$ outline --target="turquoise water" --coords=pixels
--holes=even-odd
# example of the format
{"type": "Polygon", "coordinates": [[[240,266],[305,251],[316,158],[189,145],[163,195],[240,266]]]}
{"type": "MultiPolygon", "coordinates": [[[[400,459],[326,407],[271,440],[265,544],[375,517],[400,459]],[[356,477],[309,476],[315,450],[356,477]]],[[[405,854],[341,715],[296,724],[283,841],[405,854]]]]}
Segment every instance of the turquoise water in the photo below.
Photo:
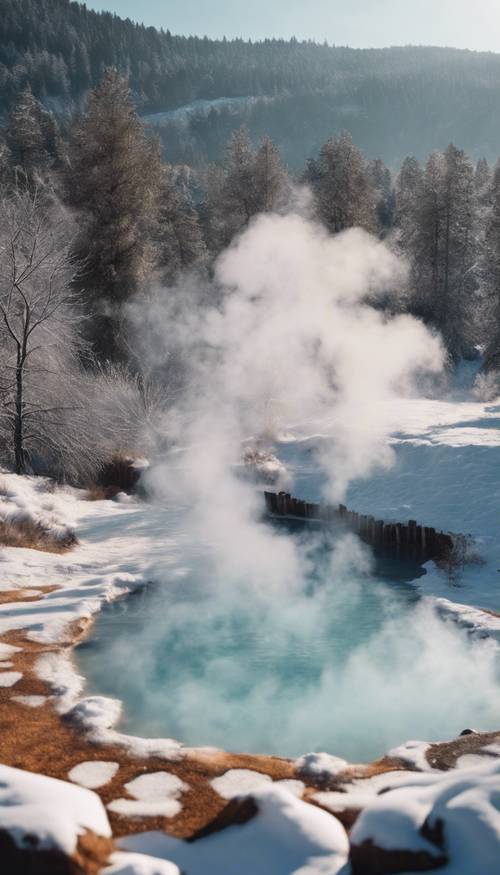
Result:
{"type": "Polygon", "coordinates": [[[191,746],[216,746],[228,750],[297,756],[311,750],[323,750],[354,760],[369,760],[410,738],[440,739],[455,736],[469,724],[482,729],[497,728],[500,722],[498,658],[490,642],[472,642],[453,625],[443,623],[419,593],[419,568],[385,560],[371,565],[352,559],[353,538],[335,544],[311,533],[305,546],[303,533],[292,535],[299,551],[308,551],[303,582],[289,593],[269,593],[239,585],[238,580],[220,579],[203,555],[181,579],[165,571],[162,580],[104,609],[97,621],[91,638],[76,650],[79,668],[88,680],[88,692],[119,697],[125,705],[121,728],[136,735],[174,737],[191,746]]]}

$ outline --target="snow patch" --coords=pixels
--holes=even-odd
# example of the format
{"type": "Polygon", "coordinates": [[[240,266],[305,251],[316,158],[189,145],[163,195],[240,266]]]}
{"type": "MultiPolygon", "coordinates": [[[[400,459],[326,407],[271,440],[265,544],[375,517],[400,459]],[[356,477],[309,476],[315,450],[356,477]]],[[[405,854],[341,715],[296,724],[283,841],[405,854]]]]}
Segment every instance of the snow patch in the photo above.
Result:
{"type": "Polygon", "coordinates": [[[161,816],[169,818],[175,817],[182,809],[178,796],[189,790],[189,786],[182,781],[175,775],[165,772],[158,772],[141,775],[124,785],[133,800],[124,798],[115,800],[108,804],[108,809],[118,814],[131,817],[154,817],[161,816]]]}
{"type": "Polygon", "coordinates": [[[41,707],[46,704],[48,700],[48,696],[38,695],[20,695],[18,696],[13,696],[12,700],[19,704],[32,708],[36,708],[41,707]]]}
{"type": "Polygon", "coordinates": [[[213,789],[223,798],[229,800],[235,797],[248,795],[272,781],[271,776],[254,771],[245,769],[233,769],[214,779],[210,782],[213,789]]]}
{"type": "Polygon", "coordinates": [[[119,764],[115,762],[101,761],[85,761],[72,768],[67,777],[73,782],[89,789],[96,789],[109,783],[116,774],[119,768],[119,764]]]}
{"type": "Polygon", "coordinates": [[[24,675],[20,672],[0,672],[0,687],[10,687],[15,685],[24,675]]]}
{"type": "Polygon", "coordinates": [[[432,746],[426,742],[416,741],[409,741],[404,744],[389,751],[388,758],[399,759],[420,771],[432,771],[432,767],[428,761],[426,755],[432,746]]]}

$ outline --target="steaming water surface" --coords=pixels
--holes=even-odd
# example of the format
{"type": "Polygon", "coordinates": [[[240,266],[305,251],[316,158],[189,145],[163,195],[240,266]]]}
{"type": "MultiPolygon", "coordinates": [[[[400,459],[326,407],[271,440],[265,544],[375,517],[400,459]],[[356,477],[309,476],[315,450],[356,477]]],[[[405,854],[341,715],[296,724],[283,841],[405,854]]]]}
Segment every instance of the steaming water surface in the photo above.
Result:
{"type": "Polygon", "coordinates": [[[323,750],[354,760],[369,760],[410,738],[436,740],[455,736],[467,726],[493,730],[500,720],[499,671],[496,647],[489,641],[472,642],[454,625],[440,620],[430,601],[419,597],[417,569],[386,562],[371,568],[350,535],[333,544],[321,538],[288,533],[303,559],[304,579],[287,593],[243,585],[237,578],[220,580],[208,556],[199,556],[183,578],[164,572],[163,579],[143,591],[106,608],[97,622],[92,638],[78,649],[79,666],[88,680],[89,691],[121,698],[124,703],[123,729],[134,734],[168,736],[195,746],[212,745],[229,750],[296,756],[310,750],[323,750]]]}

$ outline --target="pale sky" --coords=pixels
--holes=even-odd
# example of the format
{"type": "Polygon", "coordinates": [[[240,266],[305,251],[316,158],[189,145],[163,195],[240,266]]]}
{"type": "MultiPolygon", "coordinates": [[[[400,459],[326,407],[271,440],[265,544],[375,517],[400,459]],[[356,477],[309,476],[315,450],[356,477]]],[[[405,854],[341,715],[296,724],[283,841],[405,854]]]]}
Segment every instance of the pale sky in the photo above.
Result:
{"type": "Polygon", "coordinates": [[[146,24],[170,29],[174,33],[259,39],[269,36],[308,38],[356,47],[374,47],[411,44],[442,45],[481,50],[500,51],[500,0],[87,0],[87,6],[100,10],[104,9],[146,24]]]}

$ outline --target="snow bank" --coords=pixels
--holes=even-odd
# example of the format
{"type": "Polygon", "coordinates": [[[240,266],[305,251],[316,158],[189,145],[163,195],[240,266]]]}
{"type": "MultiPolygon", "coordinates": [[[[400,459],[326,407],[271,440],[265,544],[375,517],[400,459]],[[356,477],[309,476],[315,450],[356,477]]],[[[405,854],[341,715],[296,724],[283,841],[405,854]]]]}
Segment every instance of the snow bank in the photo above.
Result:
{"type": "Polygon", "coordinates": [[[176,863],[186,875],[288,875],[336,875],[347,862],[349,846],[347,835],[341,823],[326,812],[301,801],[286,790],[276,785],[251,793],[257,808],[257,814],[245,824],[232,826],[191,843],[178,840],[161,833],[147,833],[126,838],[119,842],[121,847],[131,851],[147,853],[176,863]]]}
{"type": "Polygon", "coordinates": [[[44,478],[21,477],[3,472],[0,477],[0,522],[6,529],[24,527],[50,539],[56,544],[71,544],[74,540],[73,526],[68,521],[68,505],[62,490],[50,491],[52,483],[44,478]]]}
{"type": "Polygon", "coordinates": [[[33,848],[33,835],[38,838],[38,849],[58,850],[70,855],[76,851],[79,836],[88,830],[101,837],[111,837],[111,831],[105,810],[99,797],[91,791],[65,782],[0,765],[0,829],[9,832],[19,848],[33,848]]]}

